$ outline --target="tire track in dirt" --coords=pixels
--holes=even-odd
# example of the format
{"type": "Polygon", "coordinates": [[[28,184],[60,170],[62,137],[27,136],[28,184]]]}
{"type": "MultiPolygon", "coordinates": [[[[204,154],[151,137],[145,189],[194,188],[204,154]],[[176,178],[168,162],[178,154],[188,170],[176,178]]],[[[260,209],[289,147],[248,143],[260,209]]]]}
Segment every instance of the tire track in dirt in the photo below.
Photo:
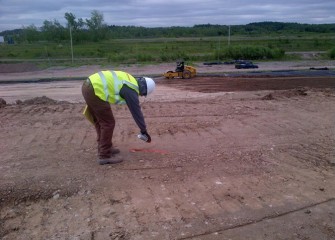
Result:
{"type": "Polygon", "coordinates": [[[331,164],[335,156],[334,148],[335,141],[331,141],[321,145],[317,144],[317,142],[321,142],[321,139],[315,139],[316,140],[315,142],[307,143],[301,143],[298,147],[294,148],[288,148],[288,153],[293,157],[305,163],[311,164],[312,166],[323,167],[331,164]],[[316,150],[315,146],[319,146],[321,147],[316,150]]]}
{"type": "MultiPolygon", "coordinates": [[[[132,198],[137,200],[131,203],[135,206],[134,213],[140,226],[147,225],[151,226],[151,232],[160,226],[164,226],[170,229],[179,228],[179,232],[183,235],[195,235],[204,231],[210,231],[210,229],[217,231],[217,227],[220,223],[229,226],[226,222],[231,217],[242,214],[246,216],[250,213],[256,214],[252,211],[265,211],[267,216],[286,214],[281,209],[289,203],[282,200],[282,193],[280,192],[270,197],[262,197],[254,198],[250,201],[249,193],[250,185],[247,184],[240,192],[234,193],[235,189],[234,184],[228,183],[228,192],[223,190],[212,193],[213,183],[208,183],[198,182],[190,189],[185,182],[181,184],[182,189],[177,191],[174,189],[167,192],[166,190],[169,186],[159,186],[145,190],[140,188],[136,192],[132,191],[128,193],[132,198]],[[152,202],[150,208],[144,203],[148,201],[152,202]],[[146,215],[150,215],[151,219],[143,218],[146,215]],[[205,201],[199,196],[207,196],[205,201]],[[169,211],[166,215],[165,211],[169,211]],[[174,203],[171,203],[172,199],[174,203]]],[[[303,198],[304,203],[315,199],[315,194],[304,193],[303,198]]],[[[299,200],[292,198],[289,200],[293,212],[299,200]]],[[[170,238],[176,239],[176,232],[171,231],[170,238]]],[[[245,219],[242,222],[248,223],[251,220],[245,219]]],[[[265,216],[259,213],[260,218],[265,216]]],[[[164,236],[154,236],[158,238],[164,236]]]]}
{"type": "MultiPolygon", "coordinates": [[[[160,115],[152,117],[148,117],[148,118],[150,122],[152,118],[158,118],[162,119],[166,118],[171,120],[172,118],[172,122],[176,122],[182,126],[183,126],[183,130],[182,128],[181,131],[186,132],[191,131],[195,129],[202,129],[206,128],[206,126],[202,126],[196,125],[193,127],[191,127],[190,122],[195,120],[193,119],[196,118],[198,122],[200,117],[201,118],[216,117],[214,121],[208,120],[206,121],[211,123],[220,121],[222,120],[216,118],[218,118],[226,116],[223,114],[220,115],[216,114],[211,115],[211,114],[204,115],[198,114],[200,115],[181,115],[183,116],[168,115],[164,114],[166,115],[160,115]],[[182,119],[186,118],[190,118],[189,122],[183,122],[178,119],[178,118],[182,119]]],[[[266,130],[266,132],[270,132],[270,134],[273,134],[273,132],[280,134],[282,128],[283,133],[284,132],[288,129],[280,125],[277,125],[273,123],[272,126],[264,125],[260,127],[258,127],[258,130],[262,130],[262,131],[266,130]],[[275,125],[276,129],[272,129],[275,125]]],[[[45,110],[43,114],[52,112],[51,113],[50,118],[52,118],[53,114],[58,115],[61,111],[59,110],[55,111],[45,110]]],[[[167,132],[169,134],[174,134],[175,130],[168,129],[167,132]]],[[[293,129],[298,129],[298,125],[294,125],[299,123],[294,123],[293,129]]],[[[68,127],[72,127],[74,123],[69,122],[71,123],[68,123],[68,127]]],[[[163,135],[164,131],[160,132],[158,132],[159,135],[163,135]]],[[[124,136],[124,132],[121,132],[120,136],[124,136]]],[[[127,117],[127,120],[132,121],[131,119],[127,117]]],[[[75,111],[79,110],[78,106],[75,111]]],[[[78,119],[82,116],[78,115],[78,119]]],[[[292,125],[292,122],[289,124],[292,125]]],[[[58,140],[61,141],[61,138],[58,140]]],[[[128,135],[130,135],[129,132],[128,135]]],[[[125,140],[124,138],[123,141],[125,140]]]]}
{"type": "MultiPolygon", "coordinates": [[[[282,199],[282,193],[278,192],[267,197],[257,198],[252,191],[257,192],[254,187],[257,178],[248,176],[246,179],[239,179],[245,188],[239,189],[242,186],[234,180],[225,179],[221,174],[216,175],[210,174],[212,178],[199,182],[194,185],[195,176],[185,182],[182,182],[177,188],[172,184],[166,184],[162,185],[158,178],[148,190],[141,182],[134,190],[126,190],[126,197],[120,200],[120,204],[126,207],[126,209],[118,209],[108,216],[103,217],[104,221],[101,220],[101,211],[106,214],[109,208],[105,211],[101,210],[103,200],[96,199],[95,205],[100,207],[95,211],[90,211],[89,219],[94,219],[94,225],[99,226],[111,225],[114,221],[112,219],[125,217],[127,221],[133,222],[137,219],[135,224],[123,230],[139,236],[150,236],[145,239],[154,239],[157,237],[163,239],[176,239],[179,234],[192,236],[210,231],[218,231],[218,226],[221,225],[219,230],[232,224],[248,223],[250,220],[241,218],[238,222],[231,219],[242,213],[246,214],[251,212],[257,215],[255,211],[266,208],[267,216],[280,213],[280,208],[287,204],[280,201],[276,201],[276,199],[282,199]],[[159,234],[159,230],[162,226],[175,231],[171,231],[168,237],[159,234]],[[205,201],[199,196],[207,196],[205,201]],[[151,207],[148,208],[147,202],[151,202],[151,207]],[[157,231],[157,233],[154,237],[150,234],[157,231]],[[249,199],[254,199],[250,204],[249,199]],[[132,206],[131,210],[126,206],[132,206]],[[250,193],[252,197],[248,196],[250,193]]],[[[59,226],[59,220],[66,222],[70,220],[65,216],[69,216],[68,212],[62,212],[60,201],[73,201],[73,208],[71,212],[73,214],[79,210],[74,203],[79,199],[69,199],[67,200],[49,201],[47,209],[53,209],[54,213],[48,212],[49,221],[42,221],[48,228],[48,232],[45,232],[45,236],[49,236],[50,232],[64,233],[64,229],[60,228],[53,229],[48,225],[59,226]]],[[[75,230],[70,236],[89,236],[89,233],[81,233],[75,230]]],[[[92,227],[91,233],[95,236],[102,230],[92,227]]],[[[298,203],[292,198],[290,205],[293,206],[298,203]]],[[[310,199],[315,198],[315,194],[309,194],[310,199]]],[[[83,207],[80,199],[78,207],[83,207]]],[[[63,237],[58,234],[50,237],[63,237]]],[[[113,202],[118,201],[116,197],[113,202]]]]}
{"type": "MultiPolygon", "coordinates": [[[[332,205],[334,201],[334,198],[332,198],[327,200],[306,206],[288,212],[282,213],[278,213],[270,216],[266,216],[255,220],[226,227],[226,228],[217,229],[210,231],[210,230],[203,233],[197,235],[193,234],[189,236],[178,238],[178,240],[195,239],[203,240],[208,239],[212,240],[221,239],[225,237],[225,232],[232,231],[230,230],[235,230],[239,231],[243,228],[254,225],[259,224],[266,221],[270,220],[272,221],[277,219],[275,218],[280,218],[294,214],[306,210],[305,212],[311,211],[308,209],[313,209],[320,206],[325,205],[332,205]]],[[[260,237],[261,234],[254,234],[252,231],[248,236],[252,238],[256,237],[260,237]],[[254,235],[258,235],[259,236],[254,236],[254,235]]],[[[238,238],[239,239],[241,234],[235,234],[237,233],[229,234],[228,235],[227,237],[232,235],[238,238]]],[[[271,235],[273,236],[271,237],[277,237],[275,236],[271,235]]]]}

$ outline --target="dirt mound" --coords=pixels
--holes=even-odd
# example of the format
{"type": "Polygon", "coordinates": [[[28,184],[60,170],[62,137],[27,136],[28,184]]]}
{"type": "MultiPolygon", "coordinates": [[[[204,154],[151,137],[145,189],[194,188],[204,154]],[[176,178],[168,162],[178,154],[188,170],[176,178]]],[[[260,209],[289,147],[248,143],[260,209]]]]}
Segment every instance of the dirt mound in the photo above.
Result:
{"type": "Polygon", "coordinates": [[[306,90],[307,91],[308,90],[307,88],[304,88],[300,89],[296,89],[288,90],[278,91],[268,94],[261,98],[261,100],[273,100],[277,98],[289,98],[299,96],[307,96],[306,90]]]}
{"type": "Polygon", "coordinates": [[[272,93],[268,94],[260,99],[264,100],[273,100],[274,98],[272,94],[270,94],[272,93]]]}
{"type": "Polygon", "coordinates": [[[27,72],[36,71],[40,70],[39,67],[32,63],[12,63],[10,64],[0,64],[0,73],[12,73],[27,72]]]}
{"type": "Polygon", "coordinates": [[[53,104],[61,103],[60,102],[53,99],[49,98],[45,96],[41,96],[43,97],[37,97],[30,99],[24,100],[26,101],[17,100],[16,103],[18,104],[29,105],[42,104],[46,105],[53,104]]]}
{"type": "Polygon", "coordinates": [[[7,103],[6,102],[3,98],[0,98],[0,108],[5,107],[7,103]]]}

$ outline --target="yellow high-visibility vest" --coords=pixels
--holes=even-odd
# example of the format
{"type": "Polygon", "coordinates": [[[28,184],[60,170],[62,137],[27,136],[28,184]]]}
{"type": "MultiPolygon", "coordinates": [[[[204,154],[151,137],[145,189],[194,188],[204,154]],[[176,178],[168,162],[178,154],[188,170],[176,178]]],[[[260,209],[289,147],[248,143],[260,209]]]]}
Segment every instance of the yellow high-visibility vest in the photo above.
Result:
{"type": "Polygon", "coordinates": [[[119,94],[124,83],[129,87],[134,90],[139,94],[139,87],[136,79],[131,75],[125,72],[121,71],[101,71],[89,76],[89,78],[94,89],[95,95],[99,97],[102,101],[107,101],[112,104],[124,104],[125,100],[119,94]]]}

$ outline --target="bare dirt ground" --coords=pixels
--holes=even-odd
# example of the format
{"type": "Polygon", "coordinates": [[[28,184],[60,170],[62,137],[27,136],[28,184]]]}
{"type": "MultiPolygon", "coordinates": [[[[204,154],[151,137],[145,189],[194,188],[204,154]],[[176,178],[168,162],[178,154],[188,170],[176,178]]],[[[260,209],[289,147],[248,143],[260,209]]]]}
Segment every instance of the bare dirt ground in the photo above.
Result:
{"type": "MultiPolygon", "coordinates": [[[[334,123],[335,115],[335,77],[308,76],[208,77],[203,76],[188,80],[167,80],[157,76],[157,89],[152,96],[141,100],[142,107],[153,142],[149,144],[141,142],[136,137],[138,130],[126,106],[112,106],[117,122],[113,143],[120,148],[125,162],[111,166],[99,166],[96,162],[96,146],[94,129],[81,115],[84,105],[80,92],[81,81],[72,81],[20,84],[0,84],[0,97],[6,100],[8,104],[0,109],[0,153],[0,239],[7,239],[193,239],[199,240],[290,239],[335,239],[335,190],[334,153],[335,135],[334,123]]],[[[39,78],[43,73],[26,72],[26,77],[39,78]]],[[[17,73],[8,74],[1,79],[19,79],[17,73]]],[[[64,70],[53,70],[53,74],[65,75],[64,70]]],[[[151,74],[158,73],[153,68],[151,74]]]]}

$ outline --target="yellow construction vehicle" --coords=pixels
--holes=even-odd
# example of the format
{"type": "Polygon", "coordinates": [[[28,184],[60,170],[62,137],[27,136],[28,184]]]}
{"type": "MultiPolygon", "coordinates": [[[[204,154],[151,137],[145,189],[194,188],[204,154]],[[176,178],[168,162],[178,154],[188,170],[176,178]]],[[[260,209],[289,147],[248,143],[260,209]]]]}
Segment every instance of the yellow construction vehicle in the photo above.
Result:
{"type": "Polygon", "coordinates": [[[177,66],[175,71],[168,71],[162,75],[165,76],[163,77],[170,79],[177,77],[179,78],[188,79],[192,78],[196,76],[196,70],[194,67],[190,66],[186,66],[184,65],[184,61],[177,61],[177,66]]]}

